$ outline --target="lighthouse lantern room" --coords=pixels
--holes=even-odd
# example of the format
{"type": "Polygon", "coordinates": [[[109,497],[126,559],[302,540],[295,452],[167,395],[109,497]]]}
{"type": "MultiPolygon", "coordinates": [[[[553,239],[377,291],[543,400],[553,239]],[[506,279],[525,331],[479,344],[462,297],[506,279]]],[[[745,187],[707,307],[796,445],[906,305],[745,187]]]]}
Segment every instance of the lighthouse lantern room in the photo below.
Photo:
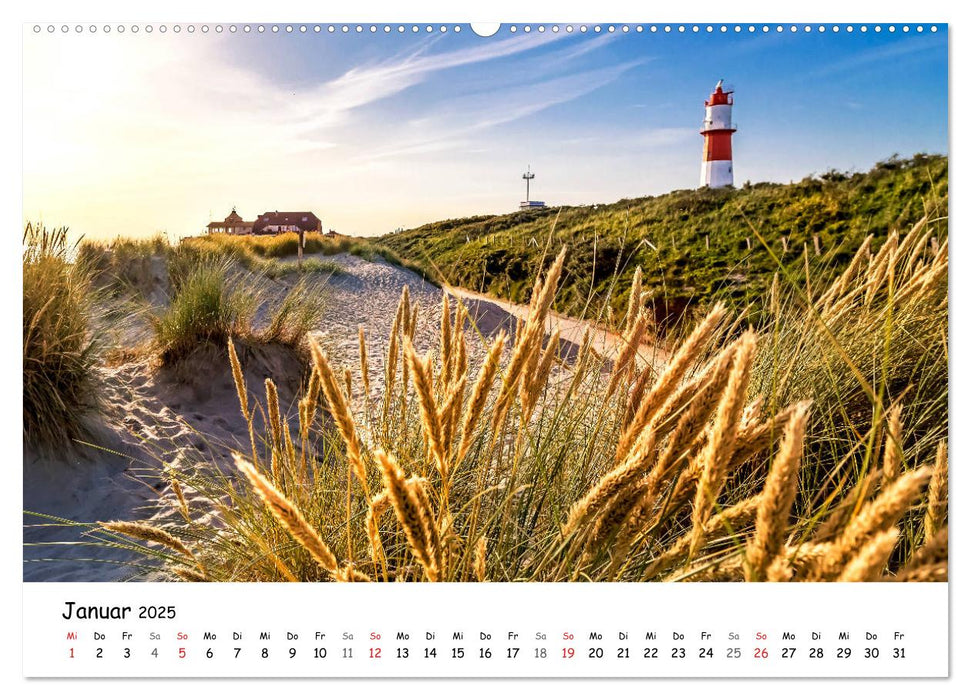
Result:
{"type": "Polygon", "coordinates": [[[732,123],[733,90],[723,90],[723,81],[719,80],[714,90],[705,102],[705,119],[700,132],[704,138],[704,147],[700,181],[701,187],[724,187],[733,185],[732,135],[736,130],[736,125],[732,123]]]}

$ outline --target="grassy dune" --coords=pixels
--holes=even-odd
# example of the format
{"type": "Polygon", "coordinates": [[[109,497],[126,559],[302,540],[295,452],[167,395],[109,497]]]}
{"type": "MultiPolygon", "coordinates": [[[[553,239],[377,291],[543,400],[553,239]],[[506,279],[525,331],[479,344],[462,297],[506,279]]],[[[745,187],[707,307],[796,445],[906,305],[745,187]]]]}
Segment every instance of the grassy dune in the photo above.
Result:
{"type": "MultiPolygon", "coordinates": [[[[99,397],[100,373],[104,364],[143,359],[160,366],[176,365],[202,346],[214,346],[225,355],[225,345],[230,336],[251,344],[275,344],[307,353],[306,336],[326,310],[326,289],[307,275],[340,274],[340,268],[326,261],[308,260],[301,266],[261,255],[289,255],[290,236],[269,237],[264,241],[191,239],[173,247],[160,237],[148,240],[120,240],[107,244],[84,242],[71,246],[66,228],[53,231],[29,224],[25,229],[23,251],[23,435],[28,448],[54,454],[71,448],[76,441],[87,437],[87,422],[97,417],[103,405],[99,397]],[[108,331],[141,323],[150,330],[147,342],[111,341],[108,331]],[[281,299],[272,296],[266,280],[284,274],[303,275],[281,299]],[[256,310],[266,307],[265,322],[256,323],[256,310]]],[[[312,243],[322,251],[323,238],[312,243]]]]}
{"type": "MultiPolygon", "coordinates": [[[[145,239],[120,238],[109,243],[82,241],[78,255],[102,281],[123,289],[139,288],[146,275],[146,266],[153,256],[166,258],[173,280],[203,260],[228,260],[269,278],[275,278],[300,271],[341,274],[340,266],[330,261],[309,257],[300,264],[293,259],[298,255],[299,237],[293,232],[273,235],[245,236],[218,234],[184,238],[174,247],[162,236],[145,239]]],[[[336,235],[311,234],[306,234],[304,251],[307,256],[328,256],[347,253],[373,261],[378,255],[388,262],[413,271],[435,285],[442,281],[434,268],[420,264],[373,240],[336,235]]]]}
{"type": "Polygon", "coordinates": [[[297,429],[292,431],[269,381],[265,406],[255,406],[229,345],[243,415],[249,420],[256,410],[271,417],[269,430],[250,430],[250,449],[236,457],[238,476],[175,475],[176,491],[204,497],[206,509],[183,502],[177,524],[105,523],[101,534],[121,546],[157,545],[158,567],[182,580],[501,581],[625,580],[926,581],[947,579],[947,419],[946,346],[948,248],[944,231],[924,218],[905,235],[893,234],[878,248],[866,239],[835,280],[807,286],[780,273],[765,302],[766,321],[754,329],[718,303],[675,345],[667,364],[657,367],[636,352],[649,322],[638,283],[628,288],[627,310],[617,321],[628,342],[610,363],[583,346],[569,371],[561,374],[558,339],[544,337],[545,320],[564,276],[565,249],[532,286],[530,314],[508,348],[498,336],[480,366],[468,366],[465,308],[443,304],[439,347],[422,357],[413,348],[416,312],[405,289],[383,359],[361,355],[359,371],[339,376],[322,346],[311,340],[311,379],[298,406],[297,429]],[[352,405],[352,383],[368,384],[382,378],[382,398],[352,405]]]}
{"type": "Polygon", "coordinates": [[[693,317],[689,309],[704,309],[709,302],[720,299],[739,312],[751,303],[748,319],[758,323],[773,274],[782,265],[795,278],[805,282],[803,254],[808,253],[816,277],[841,271],[868,234],[881,244],[892,229],[906,227],[926,214],[943,218],[947,212],[948,162],[945,156],[916,155],[909,159],[893,159],[877,164],[870,172],[851,174],[832,172],[791,184],[747,183],[736,189],[675,191],[664,195],[625,200],[605,205],[562,207],[437,222],[379,238],[381,244],[436,271],[449,283],[518,302],[527,301],[534,272],[563,244],[570,247],[556,301],[559,312],[606,321],[623,314],[635,268],[641,266],[651,309],[662,327],[693,317]]]}
{"type": "Polygon", "coordinates": [[[265,292],[258,284],[235,273],[226,261],[208,260],[200,263],[188,272],[178,285],[170,303],[162,312],[149,314],[149,318],[154,334],[154,347],[162,364],[176,364],[201,345],[210,344],[222,346],[232,337],[256,343],[275,343],[297,348],[303,344],[305,335],[314,328],[325,310],[326,291],[320,284],[309,284],[302,281],[295,285],[275,307],[266,326],[260,330],[255,327],[254,316],[265,292]]]}

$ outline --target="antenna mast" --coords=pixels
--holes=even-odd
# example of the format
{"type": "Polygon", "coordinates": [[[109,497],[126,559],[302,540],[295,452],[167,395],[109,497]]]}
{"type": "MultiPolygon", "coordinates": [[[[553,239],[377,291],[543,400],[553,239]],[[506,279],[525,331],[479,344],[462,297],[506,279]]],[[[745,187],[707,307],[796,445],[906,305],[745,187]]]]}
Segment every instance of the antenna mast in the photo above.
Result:
{"type": "Polygon", "coordinates": [[[527,204],[530,201],[529,196],[529,189],[530,181],[535,178],[535,174],[530,171],[530,167],[528,164],[527,170],[522,177],[526,182],[526,200],[527,204]]]}

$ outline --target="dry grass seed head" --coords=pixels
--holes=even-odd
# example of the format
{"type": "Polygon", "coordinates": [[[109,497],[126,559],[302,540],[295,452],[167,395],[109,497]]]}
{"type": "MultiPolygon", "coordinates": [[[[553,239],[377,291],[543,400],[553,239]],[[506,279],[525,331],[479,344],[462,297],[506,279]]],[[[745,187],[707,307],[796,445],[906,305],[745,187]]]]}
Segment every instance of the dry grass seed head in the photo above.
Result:
{"type": "Polygon", "coordinates": [[[891,580],[899,582],[948,582],[948,562],[944,560],[906,571],[891,580]]]}
{"type": "Polygon", "coordinates": [[[274,517],[323,569],[336,576],[340,573],[336,557],[317,532],[306,520],[298,508],[291,502],[248,461],[239,455],[234,453],[235,465],[247,478],[255,492],[274,517]]]}
{"type": "Polygon", "coordinates": [[[893,405],[888,413],[887,426],[887,433],[884,446],[881,480],[884,485],[888,484],[898,477],[900,472],[903,454],[902,449],[902,423],[901,418],[902,408],[899,403],[893,405]]]}
{"type": "Polygon", "coordinates": [[[409,339],[405,344],[407,360],[414,378],[415,389],[418,395],[423,432],[430,451],[436,462],[436,466],[440,474],[444,478],[448,470],[448,464],[443,429],[438,406],[435,397],[430,358],[420,358],[409,339]]]}
{"type": "Polygon", "coordinates": [[[181,566],[171,567],[170,572],[183,581],[188,582],[205,582],[210,581],[208,577],[197,569],[181,566]]]}
{"type": "Polygon", "coordinates": [[[692,525],[694,536],[692,552],[696,552],[702,543],[705,524],[708,520],[727,477],[730,458],[734,450],[736,434],[744,405],[756,346],[755,334],[748,330],[740,340],[730,374],[718,408],[709,439],[701,454],[701,470],[693,508],[692,525]]]}
{"type": "Polygon", "coordinates": [[[719,303],[712,310],[695,328],[667,364],[646,398],[642,401],[634,417],[618,443],[617,458],[622,459],[630,449],[639,434],[650,421],[666,400],[675,389],[704,347],[713,337],[725,314],[725,306],[719,303]]]}
{"type": "Polygon", "coordinates": [[[228,341],[228,351],[234,382],[236,389],[241,410],[245,418],[249,421],[249,409],[248,400],[245,382],[238,357],[231,337],[228,341]]]}
{"type": "Polygon", "coordinates": [[[628,330],[620,352],[615,362],[606,394],[606,398],[610,398],[628,372],[639,350],[648,325],[648,318],[646,313],[642,313],[635,319],[628,330]]]}
{"type": "Polygon", "coordinates": [[[442,527],[438,526],[435,511],[432,505],[430,493],[430,484],[427,478],[412,476],[406,480],[407,487],[411,490],[420,506],[420,512],[426,533],[426,537],[430,547],[430,555],[435,566],[440,571],[442,567],[442,531],[448,529],[451,519],[450,514],[444,513],[441,519],[442,527]]]}
{"type": "Polygon", "coordinates": [[[829,556],[819,562],[815,575],[818,579],[826,580],[840,572],[847,560],[856,555],[875,533],[883,531],[895,525],[906,510],[917,498],[922,489],[930,479],[932,472],[931,467],[923,467],[903,474],[861,509],[857,515],[851,519],[842,532],[834,539],[834,545],[829,556]]]}
{"type": "Polygon", "coordinates": [[[750,539],[746,548],[745,565],[746,579],[752,581],[765,580],[768,566],[783,550],[791,511],[797,492],[809,403],[804,402],[798,405],[786,427],[780,447],[770,467],[758,509],[754,536],[750,539]]]}
{"type": "Polygon", "coordinates": [[[180,513],[187,522],[191,522],[191,519],[189,515],[189,508],[181,485],[176,477],[173,474],[170,478],[170,484],[179,504],[180,513]]]}
{"type": "Polygon", "coordinates": [[[450,386],[439,411],[439,417],[442,427],[442,439],[446,456],[451,447],[457,426],[464,397],[467,378],[463,375],[450,386]]]}
{"type": "Polygon", "coordinates": [[[137,539],[162,545],[171,550],[189,557],[194,560],[195,556],[184,542],[162,529],[145,523],[122,521],[111,521],[107,522],[98,522],[99,526],[107,530],[137,539]]]}
{"type": "Polygon", "coordinates": [[[462,422],[461,436],[456,458],[456,463],[461,462],[471,445],[478,422],[483,413],[493,382],[498,371],[501,354],[506,342],[505,332],[500,332],[494,340],[481,366],[472,391],[462,422]]]}
{"type": "Polygon", "coordinates": [[[948,463],[946,442],[942,441],[938,443],[933,474],[929,487],[927,508],[924,520],[924,534],[925,540],[930,540],[943,530],[947,518],[948,504],[948,463]]]}
{"type": "Polygon", "coordinates": [[[381,472],[387,494],[401,528],[413,553],[422,565],[430,581],[437,581],[439,573],[435,563],[436,557],[432,550],[428,525],[430,516],[424,513],[422,504],[414,490],[406,479],[396,460],[382,450],[376,450],[375,457],[381,472]]]}
{"type": "Polygon", "coordinates": [[[879,580],[899,537],[899,530],[894,527],[876,533],[865,543],[857,554],[849,561],[840,574],[838,580],[842,582],[862,582],[879,580]]]}
{"type": "Polygon", "coordinates": [[[626,323],[626,329],[628,333],[640,319],[643,304],[642,297],[642,280],[643,274],[641,266],[637,266],[635,270],[631,286],[631,291],[629,296],[627,312],[625,317],[626,323]]]}
{"type": "Polygon", "coordinates": [[[628,395],[625,411],[623,418],[623,429],[628,427],[643,399],[646,389],[656,374],[653,365],[648,361],[638,372],[633,386],[628,395]]]}
{"type": "Polygon", "coordinates": [[[486,550],[487,542],[484,536],[480,536],[477,540],[473,548],[474,552],[473,568],[476,579],[480,582],[486,581],[486,550]]]}
{"type": "Polygon", "coordinates": [[[522,400],[522,424],[526,425],[532,416],[533,411],[548,380],[554,363],[558,355],[560,336],[560,332],[558,328],[551,336],[536,365],[529,373],[523,375],[523,385],[525,389],[525,394],[522,400]]]}
{"type": "Polygon", "coordinates": [[[354,420],[344,394],[333,371],[327,355],[321,348],[316,339],[310,338],[310,346],[316,372],[320,380],[321,387],[329,406],[331,414],[345,443],[349,462],[357,478],[367,493],[368,489],[367,473],[354,420]]]}
{"type": "Polygon", "coordinates": [[[604,507],[609,503],[620,490],[641,476],[647,464],[653,455],[655,446],[654,432],[649,427],[642,432],[626,460],[621,463],[603,477],[579,500],[572,506],[562,533],[565,538],[574,532],[586,521],[599,515],[604,507]]]}
{"type": "MultiPolygon", "coordinates": [[[[707,370],[692,381],[684,393],[689,397],[687,404],[670,434],[651,478],[655,486],[659,486],[662,479],[667,478],[671,469],[679,464],[679,458],[684,456],[689,447],[698,439],[719,403],[719,398],[723,391],[727,382],[737,346],[737,342],[726,348],[712,361],[707,370]]],[[[667,417],[668,411],[662,409],[661,413],[667,417]]]]}
{"type": "Polygon", "coordinates": [[[388,491],[384,490],[370,500],[367,514],[365,520],[368,537],[372,556],[376,557],[381,556],[383,549],[380,536],[380,531],[379,526],[381,517],[390,505],[388,491]]]}
{"type": "Polygon", "coordinates": [[[278,393],[276,386],[272,379],[268,377],[265,380],[265,388],[266,392],[269,428],[274,449],[279,449],[281,444],[281,418],[278,393]]]}

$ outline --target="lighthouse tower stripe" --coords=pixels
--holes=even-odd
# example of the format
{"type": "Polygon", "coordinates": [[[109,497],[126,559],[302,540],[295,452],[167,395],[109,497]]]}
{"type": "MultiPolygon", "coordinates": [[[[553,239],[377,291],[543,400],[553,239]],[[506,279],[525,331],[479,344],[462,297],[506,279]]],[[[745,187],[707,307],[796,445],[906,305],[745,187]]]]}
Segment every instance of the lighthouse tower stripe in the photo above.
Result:
{"type": "Polygon", "coordinates": [[[705,141],[704,148],[706,161],[728,161],[732,160],[732,151],[731,136],[730,132],[715,132],[705,134],[705,141]]]}
{"type": "Polygon", "coordinates": [[[732,147],[731,142],[735,128],[731,121],[733,100],[732,91],[724,91],[720,80],[705,104],[705,119],[700,132],[704,137],[704,146],[700,182],[700,186],[720,187],[733,185],[732,147]]]}
{"type": "Polygon", "coordinates": [[[733,176],[732,161],[728,160],[721,160],[717,161],[702,161],[701,178],[702,186],[719,187],[728,186],[733,184],[733,176]]]}

